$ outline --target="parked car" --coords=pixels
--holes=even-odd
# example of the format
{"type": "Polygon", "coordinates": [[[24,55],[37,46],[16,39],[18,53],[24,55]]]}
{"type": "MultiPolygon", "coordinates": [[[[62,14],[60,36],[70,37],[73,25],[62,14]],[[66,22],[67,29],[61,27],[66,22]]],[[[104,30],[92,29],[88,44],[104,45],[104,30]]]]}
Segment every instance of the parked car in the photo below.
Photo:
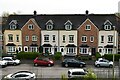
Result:
{"type": "Polygon", "coordinates": [[[75,59],[64,59],[62,62],[62,66],[65,67],[70,67],[68,66],[73,67],[85,67],[86,65],[86,63],[75,59]]]}
{"type": "Polygon", "coordinates": [[[7,62],[2,60],[0,60],[0,67],[4,68],[5,67],[7,66],[7,62]]]}
{"type": "Polygon", "coordinates": [[[36,78],[36,77],[35,73],[33,73],[29,71],[18,71],[18,72],[6,75],[3,79],[4,80],[4,79],[7,80],[35,80],[36,78]]]}
{"type": "Polygon", "coordinates": [[[17,65],[21,63],[21,61],[17,59],[15,59],[12,57],[3,57],[2,60],[7,62],[8,65],[17,65]]]}
{"type": "Polygon", "coordinates": [[[83,69],[69,69],[68,72],[68,78],[74,78],[79,77],[79,78],[84,76],[89,72],[87,70],[83,69]]]}
{"type": "Polygon", "coordinates": [[[95,62],[95,66],[98,67],[113,67],[113,62],[106,59],[100,58],[96,61],[95,62]]]}
{"type": "Polygon", "coordinates": [[[54,65],[54,61],[53,60],[49,58],[45,58],[37,57],[34,61],[34,66],[42,65],[46,66],[50,66],[49,67],[54,65]]]}

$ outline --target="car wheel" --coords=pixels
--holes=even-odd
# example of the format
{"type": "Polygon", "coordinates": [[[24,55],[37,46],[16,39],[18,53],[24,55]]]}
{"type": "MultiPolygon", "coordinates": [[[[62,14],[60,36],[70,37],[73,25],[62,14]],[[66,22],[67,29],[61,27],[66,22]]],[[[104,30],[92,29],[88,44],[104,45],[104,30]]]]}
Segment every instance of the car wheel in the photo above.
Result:
{"type": "Polygon", "coordinates": [[[52,64],[48,64],[48,67],[52,66],[50,65],[52,64]]]}
{"type": "Polygon", "coordinates": [[[68,67],[68,64],[66,62],[65,67],[68,67]]]}
{"type": "Polygon", "coordinates": [[[12,64],[15,66],[18,64],[14,63],[12,64]]]}
{"type": "Polygon", "coordinates": [[[81,65],[80,63],[80,67],[83,67],[82,63],[81,65]]]}
{"type": "Polygon", "coordinates": [[[36,63],[34,63],[34,66],[38,66],[38,64],[36,63]]]}
{"type": "Polygon", "coordinates": [[[100,64],[97,64],[97,67],[100,67],[100,64]]]}
{"type": "Polygon", "coordinates": [[[110,68],[114,67],[112,66],[114,65],[109,65],[110,68]]]}

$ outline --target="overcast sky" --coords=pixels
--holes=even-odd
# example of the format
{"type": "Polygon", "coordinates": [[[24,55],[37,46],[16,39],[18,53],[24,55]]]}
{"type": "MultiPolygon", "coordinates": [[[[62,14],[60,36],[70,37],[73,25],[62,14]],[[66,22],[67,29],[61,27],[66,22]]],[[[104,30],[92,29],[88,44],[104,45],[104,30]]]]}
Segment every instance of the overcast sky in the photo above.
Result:
{"type": "Polygon", "coordinates": [[[33,11],[36,10],[37,12],[37,14],[84,14],[86,10],[89,10],[89,13],[100,14],[109,14],[118,12],[118,3],[120,0],[0,0],[0,16],[4,11],[7,12],[12,13],[14,12],[22,14],[33,14],[33,11]]]}

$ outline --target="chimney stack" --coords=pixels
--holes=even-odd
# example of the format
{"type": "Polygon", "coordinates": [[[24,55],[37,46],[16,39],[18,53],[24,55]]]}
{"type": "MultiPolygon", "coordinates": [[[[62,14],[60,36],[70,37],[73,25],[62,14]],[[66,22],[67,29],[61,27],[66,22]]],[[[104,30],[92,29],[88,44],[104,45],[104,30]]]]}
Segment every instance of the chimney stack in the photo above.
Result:
{"type": "Polygon", "coordinates": [[[86,12],[87,16],[89,12],[87,9],[86,12]]]}
{"type": "Polygon", "coordinates": [[[37,14],[37,11],[34,11],[34,16],[38,15],[37,14]]]}

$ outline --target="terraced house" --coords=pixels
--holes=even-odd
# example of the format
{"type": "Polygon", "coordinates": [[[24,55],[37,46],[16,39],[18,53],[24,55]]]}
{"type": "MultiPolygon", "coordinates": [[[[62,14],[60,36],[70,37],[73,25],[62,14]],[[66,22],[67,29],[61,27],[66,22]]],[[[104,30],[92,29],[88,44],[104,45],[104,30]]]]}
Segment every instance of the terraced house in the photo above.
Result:
{"type": "Polygon", "coordinates": [[[11,15],[9,16],[5,27],[3,32],[4,34],[4,45],[5,53],[15,53],[17,49],[18,51],[33,52],[39,52],[41,45],[43,48],[43,53],[49,52],[49,53],[53,55],[57,52],[61,52],[63,56],[64,55],[68,55],[72,56],[79,55],[95,55],[96,52],[100,52],[102,54],[100,55],[109,54],[113,53],[118,53],[119,48],[119,44],[120,42],[117,40],[120,40],[119,38],[120,24],[120,18],[113,14],[88,14],[88,11],[86,11],[86,14],[50,14],[52,15],[44,14],[40,14],[39,16],[35,10],[33,15],[11,15]]]}

